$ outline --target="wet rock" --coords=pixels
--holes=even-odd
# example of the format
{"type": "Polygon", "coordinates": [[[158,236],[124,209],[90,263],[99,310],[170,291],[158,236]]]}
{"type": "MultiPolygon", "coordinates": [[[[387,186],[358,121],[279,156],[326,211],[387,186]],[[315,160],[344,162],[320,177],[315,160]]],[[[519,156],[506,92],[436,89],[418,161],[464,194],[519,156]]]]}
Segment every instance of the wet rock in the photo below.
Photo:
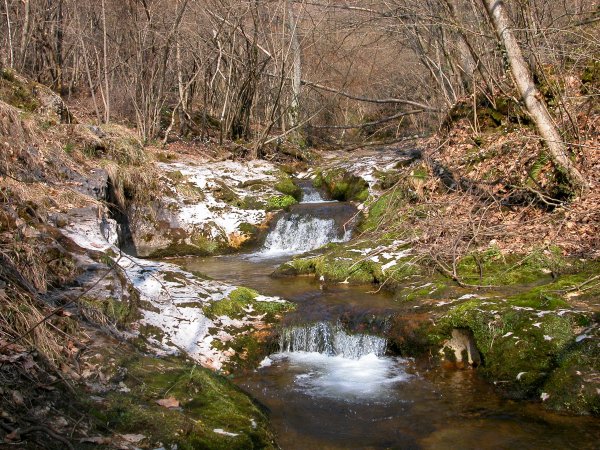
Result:
{"type": "Polygon", "coordinates": [[[475,339],[473,333],[467,329],[455,329],[452,330],[451,339],[447,340],[440,351],[446,361],[456,365],[456,366],[461,368],[466,367],[478,367],[481,363],[481,357],[475,343],[475,339]]]}
{"type": "Polygon", "coordinates": [[[135,255],[143,257],[161,257],[194,255],[204,256],[230,252],[256,240],[272,216],[267,210],[280,208],[272,205],[272,199],[281,195],[276,186],[288,177],[273,164],[262,161],[253,161],[246,163],[224,161],[198,164],[176,163],[158,163],[163,175],[160,180],[165,196],[149,204],[131,206],[128,213],[135,255]]]}

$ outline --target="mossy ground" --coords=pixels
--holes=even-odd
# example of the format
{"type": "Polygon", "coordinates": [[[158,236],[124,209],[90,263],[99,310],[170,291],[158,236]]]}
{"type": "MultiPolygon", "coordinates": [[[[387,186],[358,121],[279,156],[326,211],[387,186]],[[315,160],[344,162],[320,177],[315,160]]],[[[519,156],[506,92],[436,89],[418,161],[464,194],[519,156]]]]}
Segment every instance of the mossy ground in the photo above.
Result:
{"type": "Polygon", "coordinates": [[[90,405],[92,414],[98,418],[101,427],[121,433],[139,433],[148,437],[141,442],[148,448],[176,446],[181,449],[243,449],[276,448],[264,412],[246,395],[224,378],[196,365],[174,358],[160,359],[135,355],[117,359],[116,364],[125,375],[122,382],[128,388],[109,392],[101,403],[90,405]],[[155,401],[171,397],[175,398],[181,406],[171,409],[161,406],[155,401]],[[234,436],[223,435],[214,431],[219,429],[238,435],[234,436]]]}
{"type": "Polygon", "coordinates": [[[525,255],[511,254],[504,254],[494,245],[485,250],[470,253],[459,260],[456,266],[456,272],[459,279],[466,284],[499,286],[508,285],[525,284],[547,279],[560,273],[568,268],[565,260],[558,249],[536,249],[525,255]]]}

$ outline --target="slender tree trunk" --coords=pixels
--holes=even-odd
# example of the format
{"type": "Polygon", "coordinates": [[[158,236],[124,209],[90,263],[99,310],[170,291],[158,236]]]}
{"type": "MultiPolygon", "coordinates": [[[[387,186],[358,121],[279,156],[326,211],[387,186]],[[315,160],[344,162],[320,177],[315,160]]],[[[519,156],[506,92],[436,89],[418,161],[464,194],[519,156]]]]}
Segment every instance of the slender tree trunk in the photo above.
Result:
{"type": "Polygon", "coordinates": [[[20,51],[20,59],[18,68],[19,67],[21,71],[25,65],[25,62],[27,51],[28,42],[30,38],[31,16],[31,9],[30,0],[24,0],[24,14],[23,27],[21,36],[20,51]]]}
{"type": "Polygon", "coordinates": [[[4,2],[7,26],[8,37],[9,51],[9,64],[12,69],[14,66],[14,49],[12,39],[12,29],[10,17],[8,1],[6,0],[4,2]]]}
{"type": "Polygon", "coordinates": [[[520,94],[535,124],[539,134],[545,142],[552,160],[559,170],[564,172],[573,188],[586,188],[587,184],[582,175],[568,157],[567,149],[549,113],[541,95],[534,82],[529,68],[524,58],[517,40],[512,32],[503,0],[482,0],[493,24],[498,37],[505,47],[513,76],[520,94]]]}
{"type": "Polygon", "coordinates": [[[105,93],[104,97],[105,99],[105,112],[104,119],[105,123],[110,123],[110,95],[108,69],[108,53],[107,32],[106,15],[105,0],[102,0],[101,4],[102,12],[103,34],[103,59],[104,71],[105,93]]]}
{"type": "Polygon", "coordinates": [[[64,38],[63,23],[63,0],[59,0],[57,7],[56,32],[55,66],[56,78],[56,89],[60,95],[64,95],[64,85],[63,62],[63,42],[64,38]]]}
{"type": "Polygon", "coordinates": [[[288,24],[290,33],[291,45],[291,50],[293,58],[292,94],[290,109],[290,128],[296,127],[299,119],[300,97],[302,72],[301,57],[301,50],[297,32],[298,26],[297,21],[295,20],[292,1],[288,0],[287,8],[288,10],[288,24]]]}

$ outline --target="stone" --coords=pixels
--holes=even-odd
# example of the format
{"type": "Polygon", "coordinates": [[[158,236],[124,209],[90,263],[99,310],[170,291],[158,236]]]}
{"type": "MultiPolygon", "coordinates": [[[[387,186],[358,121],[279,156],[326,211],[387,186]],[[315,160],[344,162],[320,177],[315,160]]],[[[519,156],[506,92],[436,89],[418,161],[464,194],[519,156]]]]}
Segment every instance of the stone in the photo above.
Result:
{"type": "Polygon", "coordinates": [[[472,331],[467,329],[460,329],[456,328],[452,330],[451,339],[447,340],[440,351],[446,361],[450,362],[461,368],[468,367],[478,367],[481,363],[481,356],[476,346],[474,337],[472,331]]]}

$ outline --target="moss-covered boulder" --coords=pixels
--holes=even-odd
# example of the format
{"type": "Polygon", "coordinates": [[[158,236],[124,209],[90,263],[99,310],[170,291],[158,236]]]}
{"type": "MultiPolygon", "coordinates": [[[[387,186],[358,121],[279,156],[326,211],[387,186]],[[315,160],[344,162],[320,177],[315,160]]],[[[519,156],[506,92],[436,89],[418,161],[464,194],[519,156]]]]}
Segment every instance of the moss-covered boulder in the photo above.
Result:
{"type": "Polygon", "coordinates": [[[166,157],[164,153],[159,153],[156,176],[160,193],[143,202],[131,202],[128,208],[127,220],[136,254],[143,257],[162,257],[195,255],[202,256],[229,253],[251,245],[257,242],[273,216],[272,211],[286,209],[297,203],[302,191],[290,176],[271,163],[263,161],[235,162],[231,161],[209,162],[177,162],[166,157]]]}
{"type": "Polygon", "coordinates": [[[212,346],[219,351],[226,352],[230,359],[221,370],[228,371],[235,369],[254,369],[264,357],[276,350],[274,325],[280,322],[283,313],[293,310],[295,306],[291,303],[274,297],[266,297],[251,289],[243,287],[238,287],[222,300],[210,303],[204,310],[206,316],[222,327],[221,331],[216,333],[217,338],[212,341],[212,346]]]}
{"type": "Polygon", "coordinates": [[[412,262],[410,251],[401,241],[386,239],[376,242],[372,242],[365,240],[357,241],[348,245],[330,244],[323,249],[321,253],[316,255],[296,258],[283,264],[274,272],[273,276],[314,275],[328,282],[343,282],[355,284],[385,284],[387,288],[392,289],[399,283],[418,273],[421,269],[412,262]]]}
{"type": "Polygon", "coordinates": [[[266,415],[251,399],[226,379],[206,369],[177,358],[159,359],[125,352],[127,357],[117,359],[116,364],[119,368],[121,388],[99,397],[102,401],[90,405],[91,413],[96,416],[103,426],[122,434],[137,434],[142,435],[144,448],[160,447],[186,449],[261,449],[276,448],[266,415]]]}
{"type": "Polygon", "coordinates": [[[334,168],[317,173],[313,181],[315,187],[321,188],[325,188],[332,199],[342,201],[351,201],[364,202],[369,197],[369,184],[361,177],[351,173],[345,169],[341,168],[334,168]]]}
{"type": "Polygon", "coordinates": [[[541,399],[551,409],[580,414],[598,414],[600,381],[598,369],[600,358],[600,331],[597,314],[587,308],[586,294],[573,294],[586,280],[593,279],[589,272],[584,271],[573,275],[563,275],[548,283],[524,289],[515,294],[469,299],[451,308],[438,321],[431,334],[433,343],[441,344],[444,337],[449,338],[452,330],[462,329],[471,331],[482,358],[481,372],[509,397],[541,399]],[[575,308],[572,300],[578,297],[575,308]]]}

